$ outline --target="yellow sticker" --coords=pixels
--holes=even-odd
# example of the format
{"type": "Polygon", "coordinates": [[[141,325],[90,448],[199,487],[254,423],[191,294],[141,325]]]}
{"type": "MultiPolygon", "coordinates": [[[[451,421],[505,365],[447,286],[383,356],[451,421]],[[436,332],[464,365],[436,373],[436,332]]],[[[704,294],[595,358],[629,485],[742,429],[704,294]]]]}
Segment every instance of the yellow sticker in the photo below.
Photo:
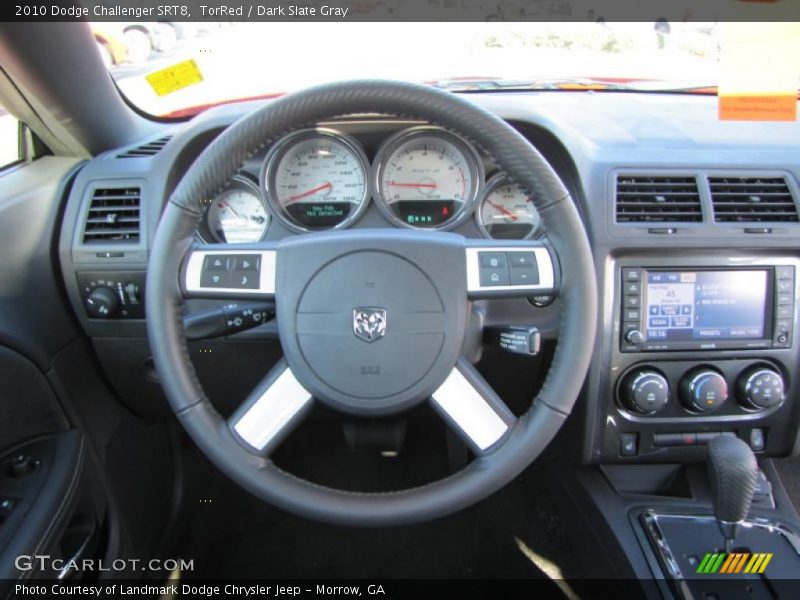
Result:
{"type": "Polygon", "coordinates": [[[718,92],[719,98],[719,119],[726,120],[769,121],[793,121],[797,119],[798,87],[800,83],[800,23],[755,23],[735,22],[722,24],[721,55],[721,79],[718,92]]]}
{"type": "Polygon", "coordinates": [[[187,60],[187,61],[156,71],[146,76],[146,79],[158,96],[165,96],[184,88],[203,81],[202,73],[194,60],[187,60]]]}

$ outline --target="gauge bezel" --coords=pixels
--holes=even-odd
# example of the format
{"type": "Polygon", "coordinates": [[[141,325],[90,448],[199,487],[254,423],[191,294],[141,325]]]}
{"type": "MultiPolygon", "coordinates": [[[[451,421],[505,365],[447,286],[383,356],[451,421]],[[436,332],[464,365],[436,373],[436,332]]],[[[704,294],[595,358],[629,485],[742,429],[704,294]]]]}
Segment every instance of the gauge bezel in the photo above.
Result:
{"type": "Polygon", "coordinates": [[[286,135],[275,142],[268,152],[261,170],[260,184],[265,194],[273,215],[286,227],[291,231],[301,233],[332,230],[346,228],[359,219],[367,208],[372,193],[371,174],[371,166],[366,154],[360,142],[351,136],[335,129],[315,127],[299,130],[286,135]],[[364,193],[358,204],[348,217],[333,227],[320,229],[314,229],[306,227],[295,221],[285,210],[273,192],[274,188],[275,170],[283,157],[297,144],[307,139],[312,139],[317,137],[330,138],[340,143],[353,152],[359,162],[363,172],[364,184],[364,193]]]}
{"type": "Polygon", "coordinates": [[[220,241],[208,225],[209,212],[212,206],[220,196],[232,190],[239,189],[243,189],[253,194],[261,203],[265,211],[266,217],[266,221],[263,233],[258,240],[250,243],[262,242],[266,237],[271,223],[272,213],[260,186],[250,178],[243,175],[237,174],[232,177],[230,183],[214,198],[209,201],[201,221],[202,226],[198,228],[198,236],[204,243],[232,243],[221,240],[220,241]]]}
{"type": "MultiPolygon", "coordinates": [[[[516,185],[504,172],[498,172],[491,176],[488,180],[485,185],[479,201],[477,203],[474,211],[476,224],[482,236],[488,239],[506,239],[492,237],[485,225],[481,216],[483,204],[494,190],[509,184],[516,185]]],[[[531,229],[531,232],[523,238],[512,238],[508,241],[521,241],[534,239],[542,236],[541,217],[539,215],[539,221],[537,225],[531,229]]],[[[538,212],[534,205],[534,211],[538,212]]]]}
{"type": "Polygon", "coordinates": [[[392,224],[411,229],[430,231],[440,231],[453,229],[467,220],[483,190],[485,174],[483,162],[479,153],[473,145],[460,136],[444,128],[433,126],[423,125],[402,130],[383,141],[377,152],[372,166],[373,186],[375,191],[374,200],[380,211],[392,224]],[[381,180],[388,159],[401,145],[414,138],[423,136],[438,137],[452,144],[462,153],[466,160],[474,183],[472,191],[462,204],[459,210],[445,222],[435,227],[419,227],[404,221],[394,214],[389,202],[384,199],[381,180]]]}

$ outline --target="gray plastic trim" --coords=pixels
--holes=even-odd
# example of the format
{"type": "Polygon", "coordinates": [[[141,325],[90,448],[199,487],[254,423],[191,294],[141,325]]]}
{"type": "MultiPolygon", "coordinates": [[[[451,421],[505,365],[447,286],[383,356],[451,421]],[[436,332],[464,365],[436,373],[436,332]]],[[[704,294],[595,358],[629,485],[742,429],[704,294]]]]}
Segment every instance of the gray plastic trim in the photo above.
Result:
{"type": "Polygon", "coordinates": [[[468,293],[472,294],[485,293],[498,293],[505,292],[509,295],[529,295],[534,292],[551,291],[555,288],[555,272],[552,259],[547,249],[543,247],[534,247],[528,248],[517,246],[502,247],[488,247],[466,247],[467,274],[467,281],[468,293]],[[480,282],[480,260],[479,253],[488,251],[495,252],[534,252],[539,274],[539,283],[534,285],[482,286],[480,282]]]}
{"type": "Polygon", "coordinates": [[[194,251],[190,254],[185,271],[185,291],[189,294],[206,295],[211,294],[215,295],[229,294],[233,297],[237,297],[253,295],[274,295],[276,290],[276,251],[241,250],[235,251],[221,251],[203,250],[201,251],[194,251]],[[262,257],[259,273],[259,287],[255,289],[205,287],[201,285],[202,268],[205,257],[209,255],[219,256],[251,255],[258,254],[262,257]]]}

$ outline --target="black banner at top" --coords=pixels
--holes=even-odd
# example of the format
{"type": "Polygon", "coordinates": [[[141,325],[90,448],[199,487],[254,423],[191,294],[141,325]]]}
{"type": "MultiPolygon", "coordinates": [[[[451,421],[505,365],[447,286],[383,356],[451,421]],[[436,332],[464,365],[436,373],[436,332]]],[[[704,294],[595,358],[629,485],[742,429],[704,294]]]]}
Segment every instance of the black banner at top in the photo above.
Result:
{"type": "Polygon", "coordinates": [[[800,21],[800,0],[649,0],[294,0],[71,0],[11,0],[0,5],[4,21],[91,21],[262,22],[286,22],[307,21],[330,22],[387,22],[417,22],[560,21],[585,22],[663,21],[674,22],[769,21],[800,21]]]}

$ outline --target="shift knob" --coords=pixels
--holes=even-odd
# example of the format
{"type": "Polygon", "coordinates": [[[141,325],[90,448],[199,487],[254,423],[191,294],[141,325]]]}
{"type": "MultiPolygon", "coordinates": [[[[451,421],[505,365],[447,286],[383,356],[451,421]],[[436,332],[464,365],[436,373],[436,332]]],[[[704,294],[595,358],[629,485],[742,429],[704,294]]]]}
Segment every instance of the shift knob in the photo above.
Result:
{"type": "Polygon", "coordinates": [[[742,521],[746,518],[754,495],[758,474],[758,465],[754,454],[747,444],[733,435],[720,435],[711,439],[708,445],[708,470],[711,486],[715,515],[726,542],[726,547],[731,545],[742,521]]]}

